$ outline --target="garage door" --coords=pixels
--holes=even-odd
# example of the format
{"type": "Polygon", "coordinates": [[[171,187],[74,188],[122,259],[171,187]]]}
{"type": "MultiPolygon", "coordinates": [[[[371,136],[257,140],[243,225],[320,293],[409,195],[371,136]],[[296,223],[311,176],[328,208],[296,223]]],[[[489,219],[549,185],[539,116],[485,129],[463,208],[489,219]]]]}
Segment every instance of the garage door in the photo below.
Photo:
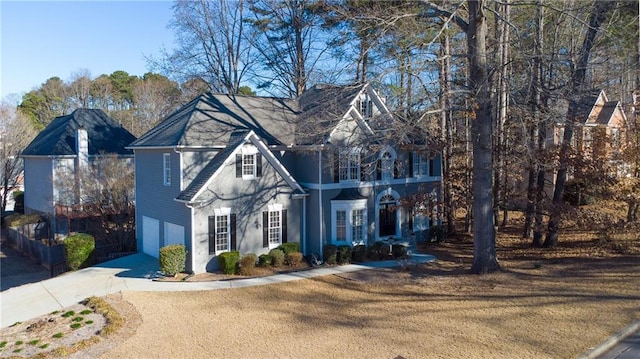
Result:
{"type": "Polygon", "coordinates": [[[143,216],[142,220],[143,230],[142,234],[143,236],[143,252],[156,258],[160,257],[159,256],[159,221],[155,219],[149,217],[143,216]]]}
{"type": "Polygon", "coordinates": [[[183,226],[178,225],[168,222],[164,222],[164,236],[166,245],[175,244],[180,244],[185,245],[184,237],[185,239],[185,231],[183,226]]]}

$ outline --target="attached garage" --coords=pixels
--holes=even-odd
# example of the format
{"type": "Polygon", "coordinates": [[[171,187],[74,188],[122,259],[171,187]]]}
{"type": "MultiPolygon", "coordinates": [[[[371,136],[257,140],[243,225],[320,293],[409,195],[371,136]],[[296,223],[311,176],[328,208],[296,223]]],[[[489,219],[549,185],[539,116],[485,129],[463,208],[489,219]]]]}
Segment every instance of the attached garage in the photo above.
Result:
{"type": "Polygon", "coordinates": [[[147,254],[158,259],[159,255],[160,227],[159,221],[153,218],[142,216],[142,224],[143,228],[142,232],[143,240],[143,246],[142,251],[147,254]]]}

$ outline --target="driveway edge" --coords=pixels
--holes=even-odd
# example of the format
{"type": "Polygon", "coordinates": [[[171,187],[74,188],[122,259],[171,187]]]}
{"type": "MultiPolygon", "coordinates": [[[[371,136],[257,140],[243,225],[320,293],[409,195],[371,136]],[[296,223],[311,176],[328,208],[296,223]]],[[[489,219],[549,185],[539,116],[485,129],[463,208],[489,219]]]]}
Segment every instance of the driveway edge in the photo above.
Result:
{"type": "Polygon", "coordinates": [[[640,329],[640,320],[638,320],[623,329],[595,347],[590,349],[586,352],[578,357],[578,359],[592,359],[596,358],[623,340],[627,337],[631,335],[636,331],[640,329]]]}

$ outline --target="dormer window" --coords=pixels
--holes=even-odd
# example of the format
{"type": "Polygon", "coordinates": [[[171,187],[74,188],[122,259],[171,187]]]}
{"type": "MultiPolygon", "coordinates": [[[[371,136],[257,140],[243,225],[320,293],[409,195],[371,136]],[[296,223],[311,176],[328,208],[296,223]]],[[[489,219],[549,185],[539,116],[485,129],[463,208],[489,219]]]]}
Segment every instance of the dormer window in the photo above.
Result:
{"type": "Polygon", "coordinates": [[[364,118],[368,118],[372,117],[373,113],[373,104],[371,100],[366,97],[361,99],[358,102],[358,108],[359,112],[364,118]]]}

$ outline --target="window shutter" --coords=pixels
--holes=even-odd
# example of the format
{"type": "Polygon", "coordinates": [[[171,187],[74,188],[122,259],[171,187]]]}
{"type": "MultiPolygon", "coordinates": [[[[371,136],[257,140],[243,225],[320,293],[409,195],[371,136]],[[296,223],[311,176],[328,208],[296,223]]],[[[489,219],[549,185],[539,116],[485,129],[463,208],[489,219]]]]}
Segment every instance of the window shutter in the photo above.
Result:
{"type": "Polygon", "coordinates": [[[394,179],[399,178],[399,165],[397,160],[394,160],[393,165],[393,177],[394,179]]]}
{"type": "Polygon", "coordinates": [[[428,175],[431,176],[435,175],[434,174],[434,158],[430,158],[429,161],[429,171],[428,175]]]}
{"type": "Polygon", "coordinates": [[[215,254],[215,216],[209,216],[208,219],[209,240],[209,254],[215,254]]]}
{"type": "Polygon", "coordinates": [[[281,231],[282,237],[282,243],[287,243],[287,210],[282,210],[282,215],[281,219],[282,223],[281,222],[282,233],[281,231]]]}
{"type": "Polygon", "coordinates": [[[268,249],[269,245],[269,240],[268,236],[269,230],[268,232],[269,222],[269,212],[264,210],[263,215],[263,247],[268,249]]]}
{"type": "Polygon", "coordinates": [[[258,152],[255,156],[256,166],[256,177],[261,177],[262,175],[262,155],[259,153],[258,152]]]}
{"type": "Polygon", "coordinates": [[[237,154],[236,157],[236,178],[241,178],[242,176],[242,161],[243,159],[241,154],[237,154]]]}
{"type": "Polygon", "coordinates": [[[234,214],[236,213],[230,214],[230,219],[229,217],[230,223],[229,222],[230,239],[230,250],[233,251],[237,250],[237,246],[236,225],[236,214],[234,214]]]}
{"type": "Polygon", "coordinates": [[[407,177],[414,177],[414,154],[413,152],[409,152],[409,176],[407,177]]]}
{"type": "Polygon", "coordinates": [[[381,161],[383,160],[378,159],[376,162],[376,180],[381,180],[382,178],[382,166],[381,161]]]}
{"type": "Polygon", "coordinates": [[[334,155],[334,167],[333,165],[334,171],[333,175],[334,177],[334,183],[339,183],[340,181],[340,157],[338,152],[335,152],[334,155]]]}

